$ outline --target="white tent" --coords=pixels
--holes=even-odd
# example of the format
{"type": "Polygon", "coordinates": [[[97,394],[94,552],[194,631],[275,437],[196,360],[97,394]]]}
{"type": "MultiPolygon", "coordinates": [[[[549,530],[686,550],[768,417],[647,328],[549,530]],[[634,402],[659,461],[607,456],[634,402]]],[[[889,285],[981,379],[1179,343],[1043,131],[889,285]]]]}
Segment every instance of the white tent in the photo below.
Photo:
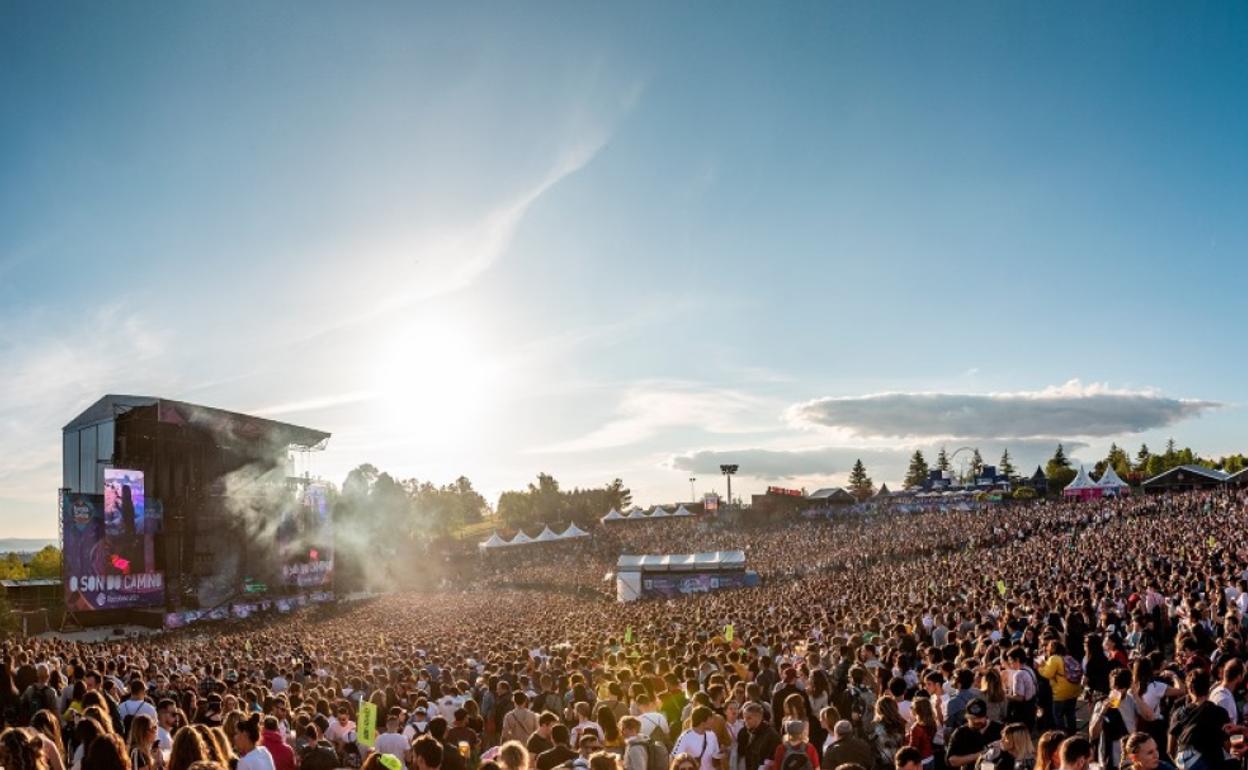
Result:
{"type": "Polygon", "coordinates": [[[1096,486],[1111,494],[1116,494],[1128,490],[1129,486],[1118,476],[1112,466],[1107,465],[1106,469],[1101,478],[1096,482],[1096,486]]]}
{"type": "Polygon", "coordinates": [[[604,521],[612,521],[621,520],[626,517],[622,515],[615,509],[613,508],[599,520],[604,521]]]}
{"type": "Polygon", "coordinates": [[[521,529],[517,533],[510,542],[509,545],[517,545],[530,543],[534,541],[526,535],[521,529]]]}
{"type": "Polygon", "coordinates": [[[646,512],[639,507],[634,506],[626,515],[625,518],[632,519],[638,519],[647,518],[646,512]]]}
{"type": "Polygon", "coordinates": [[[667,510],[660,506],[656,506],[653,510],[650,515],[652,518],[661,517],[670,517],[672,514],[667,511],[667,510]]]}
{"type": "Polygon", "coordinates": [[[552,542],[560,539],[548,526],[544,526],[542,531],[534,540],[534,542],[552,542]]]}
{"type": "Polygon", "coordinates": [[[508,543],[498,535],[497,530],[485,541],[479,543],[479,547],[485,549],[501,547],[505,547],[508,543]]]}
{"type": "Polygon", "coordinates": [[[579,529],[574,522],[569,525],[566,531],[558,536],[562,539],[578,538],[583,537],[588,537],[589,533],[579,529]]]}
{"type": "Polygon", "coordinates": [[[1098,486],[1090,477],[1087,473],[1085,468],[1081,465],[1076,477],[1065,488],[1065,490],[1076,490],[1092,488],[1098,486]]]}
{"type": "Polygon", "coordinates": [[[694,515],[688,511],[682,504],[677,509],[672,515],[680,517],[686,517],[694,515]]]}

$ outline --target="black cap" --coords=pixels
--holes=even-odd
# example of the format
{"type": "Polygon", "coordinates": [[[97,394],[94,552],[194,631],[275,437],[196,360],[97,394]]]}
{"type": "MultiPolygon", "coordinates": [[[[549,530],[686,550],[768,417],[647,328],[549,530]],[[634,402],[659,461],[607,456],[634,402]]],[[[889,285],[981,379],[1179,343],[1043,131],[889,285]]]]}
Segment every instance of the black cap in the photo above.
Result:
{"type": "Polygon", "coordinates": [[[968,715],[976,717],[987,717],[987,704],[983,699],[977,698],[970,701],[966,708],[966,711],[968,715]]]}

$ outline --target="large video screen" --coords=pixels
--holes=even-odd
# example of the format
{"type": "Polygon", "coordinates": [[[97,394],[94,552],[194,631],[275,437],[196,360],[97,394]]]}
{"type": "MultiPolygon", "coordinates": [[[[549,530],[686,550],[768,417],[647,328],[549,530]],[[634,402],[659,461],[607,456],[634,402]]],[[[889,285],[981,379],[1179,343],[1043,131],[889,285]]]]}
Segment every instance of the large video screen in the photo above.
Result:
{"type": "Polygon", "coordinates": [[[331,585],[333,576],[334,532],[330,513],[327,487],[321,484],[308,484],[283,514],[277,529],[278,556],[282,566],[282,580],[286,586],[313,587],[331,585]]]}
{"type": "MultiPolygon", "coordinates": [[[[164,575],[155,569],[154,536],[143,531],[155,522],[143,517],[135,506],[135,491],[132,485],[122,483],[106,495],[88,495],[66,492],[62,501],[64,541],[64,575],[67,607],[72,611],[81,611],[156,606],[164,604],[164,575]],[[116,506],[111,525],[107,511],[111,502],[116,506]],[[122,491],[129,485],[130,492],[122,491]]],[[[141,489],[137,496],[142,500],[141,489]]]]}

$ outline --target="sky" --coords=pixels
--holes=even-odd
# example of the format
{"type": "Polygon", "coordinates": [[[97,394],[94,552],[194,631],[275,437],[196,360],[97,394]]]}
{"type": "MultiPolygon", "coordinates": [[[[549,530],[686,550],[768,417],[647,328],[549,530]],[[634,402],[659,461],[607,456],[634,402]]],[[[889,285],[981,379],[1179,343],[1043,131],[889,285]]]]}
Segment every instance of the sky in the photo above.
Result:
{"type": "Polygon", "coordinates": [[[1079,462],[1095,463],[1111,444],[1161,446],[1169,436],[1207,456],[1248,450],[1243,323],[1248,244],[1248,10],[1241,2],[967,3],[330,3],[17,3],[0,6],[0,360],[0,536],[54,536],[61,427],[104,393],[155,394],[330,430],[329,446],[299,467],[336,482],[365,461],[395,476],[445,483],[464,473],[492,501],[547,471],[569,488],[623,479],[643,506],[724,490],[719,463],[739,463],[733,493],[841,484],[858,457],[875,480],[896,487],[912,451],[977,445],[991,462],[1006,448],[1027,471],[1063,442],[1079,462]]]}

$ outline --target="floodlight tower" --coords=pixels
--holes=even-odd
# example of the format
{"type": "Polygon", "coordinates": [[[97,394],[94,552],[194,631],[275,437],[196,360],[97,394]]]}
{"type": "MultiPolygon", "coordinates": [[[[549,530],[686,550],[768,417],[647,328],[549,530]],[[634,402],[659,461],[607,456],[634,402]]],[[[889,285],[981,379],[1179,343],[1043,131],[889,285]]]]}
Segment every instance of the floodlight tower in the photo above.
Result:
{"type": "Polygon", "coordinates": [[[733,500],[731,490],[731,478],[738,470],[739,466],[736,464],[720,464],[720,470],[727,480],[727,492],[728,504],[730,507],[733,503],[733,500]]]}
{"type": "Polygon", "coordinates": [[[696,477],[692,476],[688,478],[691,486],[691,502],[696,503],[696,494],[695,487],[696,477]]]}

